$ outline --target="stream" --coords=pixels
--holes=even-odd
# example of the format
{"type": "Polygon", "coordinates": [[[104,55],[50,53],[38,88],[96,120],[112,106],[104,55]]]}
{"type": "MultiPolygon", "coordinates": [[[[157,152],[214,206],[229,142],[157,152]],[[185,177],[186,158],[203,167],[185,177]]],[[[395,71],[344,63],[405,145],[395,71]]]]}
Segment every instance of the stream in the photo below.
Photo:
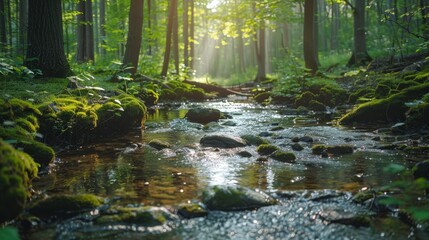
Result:
{"type": "Polygon", "coordinates": [[[389,184],[388,175],[381,170],[390,163],[404,163],[405,156],[399,152],[378,150],[376,146],[401,140],[393,136],[376,134],[369,130],[339,127],[332,123],[330,116],[300,115],[286,107],[268,107],[247,103],[225,101],[178,105],[154,110],[148,115],[144,129],[136,129],[117,138],[103,139],[84,148],[61,153],[48,174],[43,175],[32,185],[40,195],[63,193],[71,194],[90,193],[103,197],[121,205],[170,206],[198,201],[202,192],[209,186],[220,185],[233,185],[263,190],[279,200],[279,204],[252,211],[222,212],[212,210],[207,217],[188,219],[175,219],[160,226],[146,227],[130,224],[115,224],[108,226],[98,226],[91,223],[93,212],[69,219],[53,222],[30,232],[27,239],[267,239],[419,239],[419,231],[389,216],[372,220],[370,227],[357,227],[341,224],[329,223],[319,216],[324,212],[339,211],[350,213],[368,213],[368,208],[351,202],[352,193],[364,188],[389,184]],[[297,158],[294,164],[284,163],[270,159],[266,162],[257,162],[258,154],[254,145],[236,149],[203,148],[198,142],[202,137],[209,134],[240,136],[245,134],[262,135],[273,144],[286,151],[293,151],[297,158]],[[184,117],[188,109],[196,106],[210,107],[218,109],[230,117],[208,127],[186,121],[184,117]],[[324,158],[311,154],[311,146],[317,143],[331,145],[350,143],[355,149],[353,154],[324,158]],[[292,138],[310,136],[314,142],[300,142],[304,149],[300,151],[291,150],[292,138]],[[154,139],[165,141],[171,144],[170,148],[159,151],[149,146],[148,142],[154,139]],[[240,157],[237,153],[244,150],[251,153],[252,157],[240,157]]]}

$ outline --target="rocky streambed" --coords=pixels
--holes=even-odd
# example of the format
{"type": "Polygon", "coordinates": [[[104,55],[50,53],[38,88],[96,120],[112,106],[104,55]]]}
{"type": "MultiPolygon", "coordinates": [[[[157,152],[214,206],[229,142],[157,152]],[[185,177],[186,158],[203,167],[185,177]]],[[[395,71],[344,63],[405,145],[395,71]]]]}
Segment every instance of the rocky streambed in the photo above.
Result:
{"type": "Polygon", "coordinates": [[[46,196],[92,194],[98,197],[99,204],[87,206],[88,211],[80,212],[67,211],[68,205],[61,205],[49,216],[49,205],[38,218],[30,218],[22,222],[26,238],[31,239],[156,239],[380,239],[419,238],[427,236],[427,228],[403,222],[391,212],[375,217],[374,200],[359,203],[353,200],[353,194],[359,191],[389,184],[391,179],[388,173],[383,172],[383,168],[391,164],[407,164],[406,159],[411,160],[409,155],[390,146],[405,145],[410,143],[410,136],[404,135],[395,136],[387,132],[339,127],[332,122],[332,113],[306,114],[282,107],[262,107],[258,105],[223,101],[190,105],[186,104],[155,110],[149,115],[144,128],[132,131],[119,138],[102,140],[87,147],[62,153],[47,173],[33,183],[40,199],[46,196]],[[198,109],[202,107],[220,110],[210,112],[209,118],[200,119],[205,114],[198,111],[191,117],[188,109],[198,109]]]}

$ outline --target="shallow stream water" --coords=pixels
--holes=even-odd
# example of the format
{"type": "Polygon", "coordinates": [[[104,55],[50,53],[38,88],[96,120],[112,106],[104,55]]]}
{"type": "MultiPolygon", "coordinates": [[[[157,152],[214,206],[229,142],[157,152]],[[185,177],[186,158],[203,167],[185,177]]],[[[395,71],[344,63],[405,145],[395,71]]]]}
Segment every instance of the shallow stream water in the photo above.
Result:
{"type": "Polygon", "coordinates": [[[377,151],[376,146],[396,140],[389,136],[381,137],[381,142],[373,140],[377,135],[370,131],[339,127],[329,122],[329,117],[318,115],[297,115],[294,111],[281,107],[263,107],[259,105],[222,101],[217,102],[194,104],[185,104],[166,109],[155,110],[148,115],[144,129],[136,129],[118,138],[110,138],[81,149],[62,153],[48,175],[43,175],[34,185],[37,192],[44,194],[65,193],[69,194],[90,193],[125,204],[141,204],[153,206],[174,206],[181,203],[197,201],[202,191],[211,185],[236,185],[263,190],[278,197],[280,204],[254,211],[232,212],[210,212],[209,217],[171,222],[161,227],[145,228],[124,225],[107,228],[94,227],[85,216],[58,223],[30,234],[29,238],[36,239],[42,236],[59,239],[233,239],[398,239],[405,237],[416,238],[413,234],[409,236],[410,228],[390,218],[379,223],[374,222],[370,227],[356,227],[327,223],[316,216],[325,209],[339,209],[355,213],[368,211],[365,207],[350,203],[351,193],[360,189],[387,184],[390,178],[381,169],[391,163],[404,163],[404,156],[394,151],[377,151]],[[298,156],[295,164],[282,163],[271,159],[263,163],[257,162],[258,155],[255,145],[237,149],[213,149],[200,146],[199,141],[204,135],[215,134],[237,136],[248,134],[257,135],[261,133],[268,135],[266,139],[285,150],[294,152],[298,156]],[[188,108],[199,106],[216,108],[231,117],[205,128],[201,125],[187,122],[184,118],[188,108]],[[311,146],[318,143],[331,145],[348,143],[355,147],[354,154],[324,158],[311,154],[311,146]],[[323,193],[327,188],[340,191],[328,201],[313,201],[306,196],[323,193]],[[301,143],[305,150],[292,151],[292,137],[312,136],[314,143],[301,143]],[[159,151],[149,146],[148,141],[158,139],[171,143],[172,147],[159,151]],[[236,154],[244,149],[254,155],[248,159],[236,154]],[[298,195],[285,197],[280,193],[286,191],[297,191],[298,195]],[[270,131],[277,126],[285,128],[277,131],[270,131]]]}

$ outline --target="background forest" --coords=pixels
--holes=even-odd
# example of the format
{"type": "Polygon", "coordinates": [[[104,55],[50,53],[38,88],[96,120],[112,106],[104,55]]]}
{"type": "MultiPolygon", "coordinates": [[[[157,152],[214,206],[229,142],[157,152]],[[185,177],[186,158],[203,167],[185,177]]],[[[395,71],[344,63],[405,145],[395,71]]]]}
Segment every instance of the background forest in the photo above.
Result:
{"type": "MultiPolygon", "coordinates": [[[[67,59],[71,63],[74,70],[83,69],[91,72],[117,68],[119,63],[135,64],[135,71],[148,76],[166,76],[170,74],[183,74],[198,78],[224,80],[219,82],[225,85],[232,85],[256,79],[260,80],[266,78],[267,74],[283,79],[295,73],[301,74],[305,66],[311,69],[332,70],[339,66],[365,65],[372,59],[379,57],[394,59],[426,49],[428,38],[428,0],[403,1],[399,0],[379,1],[343,1],[339,0],[283,1],[201,0],[167,1],[157,0],[137,1],[109,0],[79,1],[66,0],[61,2],[64,49],[67,59]],[[355,50],[364,54],[362,62],[350,61],[355,50]],[[313,53],[305,55],[306,50],[313,53]]],[[[26,56],[28,44],[28,0],[17,1],[4,0],[0,2],[0,34],[1,56],[22,63],[26,56]]]]}

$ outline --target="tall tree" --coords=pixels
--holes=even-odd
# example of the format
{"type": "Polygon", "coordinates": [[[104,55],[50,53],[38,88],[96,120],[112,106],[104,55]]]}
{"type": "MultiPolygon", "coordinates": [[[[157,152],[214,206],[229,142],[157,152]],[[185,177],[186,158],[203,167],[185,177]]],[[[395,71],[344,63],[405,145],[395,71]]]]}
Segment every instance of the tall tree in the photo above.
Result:
{"type": "Polygon", "coordinates": [[[190,58],[189,67],[192,69],[194,69],[194,64],[195,46],[195,5],[194,0],[190,0],[190,4],[189,2],[191,12],[190,19],[190,39],[189,48],[190,48],[189,52],[190,58]]]}
{"type": "Polygon", "coordinates": [[[189,1],[187,0],[183,0],[183,34],[184,50],[184,54],[183,56],[184,60],[184,64],[187,68],[189,65],[189,1]]]}
{"type": "Polygon", "coordinates": [[[0,0],[0,51],[3,52],[5,51],[7,44],[7,31],[6,22],[7,24],[6,18],[5,0],[0,0]]]}
{"type": "Polygon", "coordinates": [[[129,15],[129,28],[126,46],[125,54],[123,60],[123,65],[131,65],[132,68],[128,69],[130,73],[135,74],[137,70],[142,38],[143,16],[143,12],[144,0],[131,0],[130,10],[129,15]]]}
{"type": "Polygon", "coordinates": [[[258,39],[258,43],[256,44],[255,45],[257,49],[256,53],[257,59],[257,63],[258,69],[255,81],[262,81],[266,79],[266,34],[265,25],[262,23],[259,29],[258,39]]]}
{"type": "Polygon", "coordinates": [[[172,37],[175,14],[175,8],[177,13],[177,0],[171,0],[170,3],[169,8],[168,21],[167,26],[166,41],[164,57],[162,69],[161,76],[167,76],[168,68],[170,60],[171,48],[172,37]]]}
{"type": "Polygon", "coordinates": [[[357,66],[364,65],[368,63],[372,60],[367,51],[366,41],[365,18],[365,12],[366,0],[355,0],[355,4],[354,8],[347,0],[347,2],[353,10],[353,17],[354,21],[353,25],[354,33],[354,46],[352,55],[350,59],[347,64],[349,66],[355,65],[357,66]]]}
{"type": "Polygon", "coordinates": [[[330,45],[330,49],[331,51],[339,49],[338,48],[338,42],[340,23],[340,11],[338,2],[334,1],[332,1],[331,12],[332,19],[331,20],[331,28],[330,45]]]}
{"type": "Polygon", "coordinates": [[[99,24],[101,44],[100,49],[100,55],[104,56],[106,53],[106,47],[105,49],[106,41],[106,27],[105,29],[106,21],[106,0],[100,0],[99,3],[99,24]]]}
{"type": "Polygon", "coordinates": [[[29,69],[40,69],[45,77],[65,77],[72,73],[64,52],[63,38],[62,17],[61,0],[30,0],[29,5],[28,46],[25,64],[29,69]]]}
{"type": "Polygon", "coordinates": [[[314,19],[315,5],[315,0],[305,0],[304,13],[304,51],[304,59],[306,68],[311,70],[312,74],[316,73],[318,69],[318,64],[316,52],[315,29],[314,30],[315,23],[314,19]]]}
{"type": "Polygon", "coordinates": [[[25,52],[27,40],[28,18],[28,0],[20,0],[19,3],[19,42],[18,53],[22,55],[23,57],[25,54],[25,52]]]}
{"type": "Polygon", "coordinates": [[[172,32],[173,36],[173,49],[174,65],[176,73],[177,75],[179,72],[179,37],[178,32],[179,28],[178,13],[178,7],[177,0],[176,1],[175,8],[172,10],[174,10],[172,32]]]}
{"type": "Polygon", "coordinates": [[[80,0],[77,5],[77,11],[81,12],[77,17],[78,24],[77,31],[78,44],[77,55],[77,62],[81,63],[95,60],[94,55],[94,39],[93,28],[92,5],[92,0],[80,0]]]}

